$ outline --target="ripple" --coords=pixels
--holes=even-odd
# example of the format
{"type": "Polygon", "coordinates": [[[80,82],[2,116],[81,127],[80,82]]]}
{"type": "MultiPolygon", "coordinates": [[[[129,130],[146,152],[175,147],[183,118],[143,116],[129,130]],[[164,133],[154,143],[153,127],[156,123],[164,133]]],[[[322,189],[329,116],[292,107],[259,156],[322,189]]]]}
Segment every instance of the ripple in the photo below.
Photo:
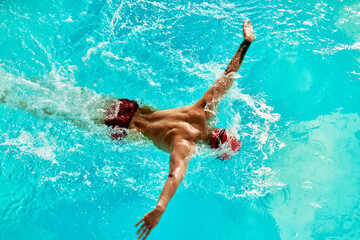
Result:
{"type": "Polygon", "coordinates": [[[322,86],[314,86],[313,88],[317,90],[312,91],[311,98],[310,98],[312,103],[314,104],[319,102],[323,100],[326,94],[325,87],[321,85],[322,86]]]}
{"type": "Polygon", "coordinates": [[[310,140],[312,141],[309,141],[307,145],[308,145],[313,152],[315,152],[316,155],[322,155],[326,153],[326,150],[324,144],[322,142],[314,140],[310,140]]]}
{"type": "Polygon", "coordinates": [[[265,196],[260,198],[260,205],[265,209],[271,211],[275,211],[280,208],[284,207],[288,205],[291,199],[290,191],[289,187],[285,186],[279,190],[275,190],[266,194],[265,196]]]}

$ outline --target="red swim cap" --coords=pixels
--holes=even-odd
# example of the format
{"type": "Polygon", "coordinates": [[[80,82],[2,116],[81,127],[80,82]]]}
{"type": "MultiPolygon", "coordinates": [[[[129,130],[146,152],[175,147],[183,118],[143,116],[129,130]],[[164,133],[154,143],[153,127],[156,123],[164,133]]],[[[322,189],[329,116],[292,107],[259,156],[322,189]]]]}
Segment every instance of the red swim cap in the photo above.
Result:
{"type": "MultiPolygon", "coordinates": [[[[211,148],[215,149],[220,147],[220,143],[221,144],[227,143],[230,146],[232,151],[236,153],[240,152],[241,144],[242,142],[237,139],[236,138],[236,137],[231,134],[231,132],[225,129],[217,129],[212,132],[211,139],[211,148]]],[[[231,155],[235,154],[230,152],[229,153],[225,153],[220,156],[221,159],[229,159],[231,155]]]]}

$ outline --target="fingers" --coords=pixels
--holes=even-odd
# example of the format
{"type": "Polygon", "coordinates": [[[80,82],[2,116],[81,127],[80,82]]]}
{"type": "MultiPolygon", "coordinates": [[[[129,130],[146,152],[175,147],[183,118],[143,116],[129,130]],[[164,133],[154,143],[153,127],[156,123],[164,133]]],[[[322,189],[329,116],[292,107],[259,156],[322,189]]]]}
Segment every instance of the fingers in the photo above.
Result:
{"type": "Polygon", "coordinates": [[[138,235],[141,230],[145,227],[146,227],[145,222],[139,229],[136,234],[138,235]]]}
{"type": "Polygon", "coordinates": [[[145,240],[151,231],[151,228],[147,233],[143,239],[144,240],[145,240]]]}
{"type": "Polygon", "coordinates": [[[150,231],[150,229],[146,228],[145,228],[141,234],[142,235],[139,235],[137,239],[139,239],[143,236],[145,232],[150,231]]]}
{"type": "Polygon", "coordinates": [[[134,226],[137,227],[143,220],[144,222],[144,218],[143,218],[134,226]]]}
{"type": "Polygon", "coordinates": [[[243,20],[243,25],[244,29],[246,27],[252,26],[252,24],[250,20],[243,20]]]}

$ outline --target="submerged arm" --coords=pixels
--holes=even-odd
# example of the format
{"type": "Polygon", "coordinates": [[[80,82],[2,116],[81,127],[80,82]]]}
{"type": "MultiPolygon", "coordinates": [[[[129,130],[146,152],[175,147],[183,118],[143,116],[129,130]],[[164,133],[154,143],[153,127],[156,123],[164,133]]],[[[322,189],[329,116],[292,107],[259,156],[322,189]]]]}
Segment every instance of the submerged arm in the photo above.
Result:
{"type": "Polygon", "coordinates": [[[253,28],[251,23],[249,20],[246,24],[244,20],[243,32],[244,34],[244,40],[234,55],[223,74],[214,84],[203,96],[197,103],[201,108],[207,107],[207,110],[213,111],[213,110],[221,98],[232,85],[234,81],[233,74],[238,71],[244,59],[246,53],[250,45],[255,39],[253,32],[253,28]]]}
{"type": "Polygon", "coordinates": [[[139,229],[137,233],[138,234],[142,231],[138,238],[145,234],[144,239],[148,236],[152,229],[157,225],[169,202],[175,193],[179,185],[183,179],[186,173],[187,165],[194,147],[194,143],[180,138],[177,142],[176,139],[173,144],[173,148],[170,157],[170,169],[169,174],[157,203],[156,207],[145,215],[135,226],[138,226],[141,222],[145,222],[139,229]]]}

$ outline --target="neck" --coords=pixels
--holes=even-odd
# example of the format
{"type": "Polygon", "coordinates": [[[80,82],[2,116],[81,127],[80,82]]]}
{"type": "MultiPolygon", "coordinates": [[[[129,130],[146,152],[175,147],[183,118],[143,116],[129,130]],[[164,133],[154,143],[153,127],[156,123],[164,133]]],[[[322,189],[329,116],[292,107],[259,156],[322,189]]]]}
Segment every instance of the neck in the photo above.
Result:
{"type": "Polygon", "coordinates": [[[213,129],[214,128],[207,128],[204,134],[201,136],[200,140],[206,143],[207,144],[211,144],[211,137],[213,129]]]}

